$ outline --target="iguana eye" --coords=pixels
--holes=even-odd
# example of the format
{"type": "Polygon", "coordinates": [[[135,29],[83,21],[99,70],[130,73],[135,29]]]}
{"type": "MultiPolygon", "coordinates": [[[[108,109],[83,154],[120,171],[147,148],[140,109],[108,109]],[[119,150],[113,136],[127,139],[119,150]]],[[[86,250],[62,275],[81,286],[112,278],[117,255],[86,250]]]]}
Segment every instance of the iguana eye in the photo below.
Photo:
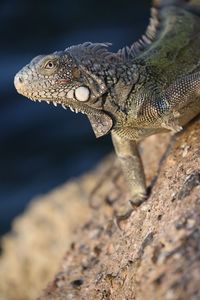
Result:
{"type": "Polygon", "coordinates": [[[46,61],[45,68],[48,69],[53,69],[55,66],[55,62],[51,60],[50,59],[47,63],[46,61]]]}

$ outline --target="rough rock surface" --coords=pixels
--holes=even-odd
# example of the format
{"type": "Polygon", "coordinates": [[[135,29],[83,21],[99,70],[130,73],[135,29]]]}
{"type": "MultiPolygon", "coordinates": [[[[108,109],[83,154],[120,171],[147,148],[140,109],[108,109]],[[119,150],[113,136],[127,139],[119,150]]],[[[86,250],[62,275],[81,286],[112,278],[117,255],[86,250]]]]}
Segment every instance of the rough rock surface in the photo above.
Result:
{"type": "MultiPolygon", "coordinates": [[[[80,228],[86,221],[90,219],[93,212],[92,207],[98,207],[104,200],[104,195],[110,193],[110,201],[117,196],[114,181],[106,175],[112,173],[114,177],[116,176],[120,178],[120,168],[118,167],[114,156],[111,155],[101,163],[97,169],[87,174],[60,187],[44,196],[33,199],[32,203],[22,216],[15,220],[11,233],[5,236],[2,241],[2,253],[0,257],[0,300],[33,300],[41,293],[41,289],[44,288],[57,271],[62,258],[65,252],[69,247],[74,238],[74,232],[80,228]],[[112,193],[109,191],[110,183],[112,187],[112,193]]],[[[145,146],[141,149],[146,162],[148,179],[150,179],[156,172],[159,159],[165,150],[169,137],[164,136],[153,136],[144,142],[145,146]]]]}
{"type": "Polygon", "coordinates": [[[14,224],[11,234],[4,238],[2,245],[2,254],[0,260],[0,300],[24,300],[35,299],[46,282],[52,280],[39,298],[41,300],[81,299],[140,300],[146,299],[151,300],[195,300],[200,299],[199,277],[200,267],[200,143],[199,135],[200,120],[196,120],[183,132],[172,138],[166,134],[153,136],[145,140],[141,145],[141,149],[148,181],[153,186],[149,199],[136,210],[128,220],[121,223],[122,231],[115,225],[115,216],[129,199],[129,194],[118,164],[113,155],[108,156],[96,169],[42,197],[32,204],[24,216],[18,218],[14,224]]]}
{"type": "MultiPolygon", "coordinates": [[[[39,300],[82,299],[86,300],[101,299],[122,300],[126,299],[145,300],[195,300],[200,299],[200,289],[199,285],[200,273],[200,144],[199,133],[200,123],[198,119],[183,132],[173,138],[159,168],[159,175],[153,186],[149,199],[138,208],[129,219],[121,224],[122,230],[117,227],[114,221],[115,214],[129,197],[125,183],[118,167],[113,165],[109,160],[88,176],[87,180],[91,177],[92,182],[96,182],[97,187],[92,193],[93,199],[90,203],[92,207],[87,221],[79,225],[70,248],[66,252],[58,273],[43,293],[39,300]]],[[[149,161],[150,156],[159,159],[158,153],[155,148],[161,146],[160,142],[164,137],[151,137],[146,144],[146,152],[144,151],[146,171],[150,180],[156,168],[155,160],[149,161]]],[[[81,189],[88,199],[91,194],[90,185],[86,190],[85,186],[81,189]]],[[[80,188],[84,181],[80,180],[80,188]]]]}
{"type": "Polygon", "coordinates": [[[69,246],[73,238],[73,232],[79,222],[81,223],[85,220],[89,210],[84,202],[84,198],[80,193],[78,181],[66,184],[43,197],[39,197],[33,200],[25,214],[15,220],[11,233],[4,237],[2,241],[2,253],[0,257],[0,300],[33,300],[40,294],[42,289],[52,277],[58,269],[59,264],[63,256],[65,251],[69,246]]]}

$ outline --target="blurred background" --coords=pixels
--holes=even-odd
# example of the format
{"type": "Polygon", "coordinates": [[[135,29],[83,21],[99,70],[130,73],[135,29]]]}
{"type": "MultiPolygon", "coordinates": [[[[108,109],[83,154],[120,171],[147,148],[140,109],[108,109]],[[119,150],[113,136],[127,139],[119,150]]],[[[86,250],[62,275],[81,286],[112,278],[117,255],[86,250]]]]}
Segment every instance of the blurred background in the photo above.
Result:
{"type": "Polygon", "coordinates": [[[0,0],[0,35],[1,39],[0,56],[0,234],[4,233],[10,229],[10,225],[14,217],[23,211],[33,196],[45,193],[63,182],[79,175],[91,168],[107,153],[112,149],[111,141],[109,136],[100,139],[96,139],[86,117],[81,114],[75,115],[70,110],[66,110],[42,103],[35,103],[17,94],[13,85],[13,79],[16,72],[38,54],[47,54],[57,50],[62,50],[71,45],[81,43],[85,41],[100,42],[113,42],[112,50],[116,50],[125,45],[129,45],[143,33],[148,22],[149,16],[150,1],[144,0],[103,0],[99,1],[85,0],[56,0],[0,0]]]}

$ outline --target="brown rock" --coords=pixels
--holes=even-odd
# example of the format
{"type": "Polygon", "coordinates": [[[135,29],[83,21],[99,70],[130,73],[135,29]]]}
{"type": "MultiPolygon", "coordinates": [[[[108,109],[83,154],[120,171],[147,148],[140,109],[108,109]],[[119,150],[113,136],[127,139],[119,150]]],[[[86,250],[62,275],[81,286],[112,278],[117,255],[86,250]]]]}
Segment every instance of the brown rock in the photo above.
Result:
{"type": "MultiPolygon", "coordinates": [[[[84,224],[80,225],[74,237],[73,247],[67,251],[61,265],[59,272],[41,296],[39,300],[83,299],[92,300],[105,299],[118,300],[131,299],[142,300],[146,299],[151,300],[195,300],[200,299],[200,289],[199,285],[200,271],[200,175],[200,144],[199,135],[200,121],[198,120],[175,138],[171,142],[164,160],[160,166],[158,177],[154,184],[151,194],[148,200],[139,207],[128,220],[123,223],[123,230],[119,230],[114,221],[115,213],[123,202],[127,200],[129,196],[122,176],[117,173],[117,167],[108,168],[104,173],[99,189],[95,189],[93,196],[99,195],[102,201],[94,201],[92,213],[84,224]],[[115,197],[108,198],[115,191],[115,197]]],[[[144,143],[148,150],[145,161],[147,176],[152,177],[156,164],[159,160],[158,154],[160,150],[156,153],[155,149],[160,143],[161,137],[153,137],[144,143]],[[150,153],[158,159],[151,161],[152,167],[149,159],[150,153]]],[[[97,168],[91,175],[98,182],[101,171],[97,168]]],[[[101,168],[105,170],[108,163],[104,162],[101,168]]]]}
{"type": "Polygon", "coordinates": [[[61,258],[73,239],[75,229],[78,223],[83,223],[89,212],[88,208],[84,202],[84,198],[77,182],[71,182],[50,193],[43,197],[39,197],[32,202],[25,214],[15,220],[13,227],[12,232],[3,238],[2,245],[3,252],[0,258],[0,300],[29,300],[36,299],[42,289],[52,277],[58,269],[61,258]]]}
{"type": "Polygon", "coordinates": [[[0,261],[0,274],[3,280],[0,284],[0,299],[35,299],[41,286],[45,287],[45,283],[53,273],[58,272],[39,299],[44,300],[78,299],[85,300],[96,299],[127,300],[169,300],[195,300],[200,299],[199,277],[200,267],[199,253],[200,245],[200,146],[199,133],[200,121],[197,120],[184,131],[175,137],[164,134],[150,137],[142,143],[141,150],[148,182],[153,186],[150,198],[134,212],[129,219],[121,224],[123,231],[117,227],[115,221],[115,215],[129,198],[129,194],[118,164],[113,155],[108,156],[95,170],[45,196],[31,206],[25,216],[14,224],[14,231],[16,235],[12,234],[3,241],[3,255],[0,261]],[[1,297],[6,290],[12,298],[1,297]],[[62,263],[58,262],[65,251],[62,263]],[[17,270],[18,276],[14,276],[13,270],[17,270]],[[30,232],[34,235],[34,239],[30,239],[30,232]],[[11,293],[10,285],[14,288],[11,293]],[[13,297],[18,293],[19,297],[13,297]]]}

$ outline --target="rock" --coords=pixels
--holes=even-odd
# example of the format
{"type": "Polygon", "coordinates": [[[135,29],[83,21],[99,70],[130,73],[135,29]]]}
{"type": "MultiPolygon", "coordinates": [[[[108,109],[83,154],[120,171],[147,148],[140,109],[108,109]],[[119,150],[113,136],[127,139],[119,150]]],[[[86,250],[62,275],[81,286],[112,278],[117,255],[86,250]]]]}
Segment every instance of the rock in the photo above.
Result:
{"type": "Polygon", "coordinates": [[[25,213],[14,221],[13,228],[10,234],[4,237],[2,241],[2,254],[0,258],[0,300],[28,300],[36,299],[42,289],[52,277],[58,269],[59,264],[62,257],[72,241],[77,224],[84,222],[90,213],[88,208],[85,204],[85,200],[79,185],[79,180],[64,185],[53,191],[45,196],[34,199],[25,213]]]}
{"type": "Polygon", "coordinates": [[[118,163],[113,155],[109,156],[92,171],[46,195],[33,202],[25,214],[14,223],[12,232],[3,241],[3,252],[0,262],[0,300],[9,299],[13,300],[34,299],[40,294],[40,300],[83,299],[111,299],[122,300],[126,299],[149,300],[196,300],[200,298],[199,278],[200,218],[200,157],[199,136],[200,120],[196,120],[183,132],[172,138],[169,134],[156,135],[147,139],[142,143],[140,148],[143,158],[148,183],[152,185],[152,190],[149,199],[134,211],[130,218],[121,224],[122,231],[116,226],[115,215],[129,199],[129,193],[118,163]],[[51,282],[41,294],[41,287],[45,287],[47,281],[51,282]]]}
{"type": "MultiPolygon", "coordinates": [[[[200,121],[198,119],[183,132],[171,140],[170,145],[159,165],[158,179],[154,180],[151,194],[148,200],[135,210],[129,219],[123,222],[121,231],[114,221],[114,216],[124,202],[128,200],[129,196],[123,177],[114,162],[103,162],[101,166],[85,178],[87,182],[90,178],[97,185],[92,194],[93,198],[91,212],[86,221],[78,226],[71,245],[66,252],[57,274],[42,294],[39,300],[84,299],[90,300],[111,299],[122,300],[126,299],[149,300],[196,300],[200,299],[199,275],[200,265],[199,255],[200,241],[200,146],[199,134],[200,121]]],[[[156,136],[145,141],[144,156],[147,176],[150,180],[160,160],[161,151],[155,152],[156,147],[160,145],[160,137],[156,136]],[[149,159],[150,154],[156,157],[150,163],[149,159]]],[[[88,199],[91,194],[90,187],[84,186],[84,194],[88,199]]]]}
{"type": "MultiPolygon", "coordinates": [[[[31,204],[22,216],[18,217],[14,222],[11,233],[4,237],[2,241],[2,254],[0,258],[0,300],[31,300],[36,298],[54,275],[58,271],[61,260],[65,253],[74,247],[73,240],[76,240],[75,232],[84,226],[87,230],[87,221],[91,219],[92,214],[96,211],[96,207],[102,206],[102,202],[107,207],[111,221],[112,202],[117,200],[119,189],[115,186],[123,180],[120,169],[114,155],[109,155],[95,170],[58,188],[44,196],[33,199],[31,204]]],[[[153,136],[146,140],[141,147],[141,151],[145,162],[148,181],[155,175],[158,166],[159,158],[164,152],[170,136],[166,135],[153,136]],[[152,155],[148,155],[150,150],[152,155]]],[[[89,232],[89,238],[93,239],[101,233],[102,224],[89,232]]],[[[82,277],[70,280],[73,287],[80,287],[83,283],[82,277]]],[[[92,264],[95,264],[95,255],[92,261],[86,256],[83,263],[86,269],[92,264]]],[[[56,280],[56,285],[61,288],[65,283],[61,272],[56,280]]],[[[94,249],[95,253],[101,253],[101,247],[97,245],[94,249]]],[[[109,246],[109,251],[112,252],[112,246],[109,246]]],[[[86,251],[83,244],[82,251],[86,251]]]]}

